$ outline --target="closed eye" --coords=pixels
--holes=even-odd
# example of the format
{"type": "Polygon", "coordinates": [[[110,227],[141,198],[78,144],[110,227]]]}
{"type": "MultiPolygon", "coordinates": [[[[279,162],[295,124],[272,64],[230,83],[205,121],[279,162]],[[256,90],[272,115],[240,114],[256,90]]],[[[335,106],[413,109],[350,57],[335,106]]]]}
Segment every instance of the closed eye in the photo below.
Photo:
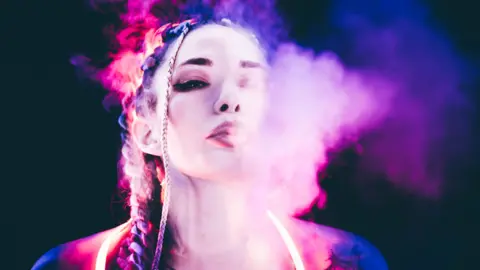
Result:
{"type": "Polygon", "coordinates": [[[206,82],[199,80],[190,80],[182,83],[178,83],[173,85],[174,90],[180,92],[187,92],[193,90],[202,89],[209,86],[210,84],[206,82]]]}

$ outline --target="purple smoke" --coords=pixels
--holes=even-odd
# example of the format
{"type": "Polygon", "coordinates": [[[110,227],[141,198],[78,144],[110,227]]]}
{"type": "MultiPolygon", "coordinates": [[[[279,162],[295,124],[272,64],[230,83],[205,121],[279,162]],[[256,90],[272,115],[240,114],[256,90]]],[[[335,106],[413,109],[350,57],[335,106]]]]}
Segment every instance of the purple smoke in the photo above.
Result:
{"type": "MultiPolygon", "coordinates": [[[[447,144],[460,143],[452,140],[454,134],[466,131],[449,129],[451,122],[447,121],[453,113],[468,105],[459,88],[464,78],[465,67],[446,38],[428,24],[428,13],[425,8],[411,1],[361,1],[336,0],[331,10],[332,25],[338,30],[330,36],[331,52],[317,53],[286,42],[271,51],[273,56],[270,85],[272,94],[270,114],[266,122],[263,158],[273,160],[272,169],[276,174],[273,183],[277,184],[278,179],[283,180],[284,192],[280,192],[284,207],[291,211],[299,210],[320,194],[320,202],[324,202],[325,195],[317,187],[316,175],[328,162],[326,152],[346,142],[361,142],[363,147],[363,168],[387,175],[389,180],[401,187],[420,194],[434,197],[440,195],[444,177],[444,162],[451,153],[447,144]]],[[[271,43],[283,35],[287,29],[275,11],[275,1],[129,1],[122,18],[127,22],[135,21],[151,13],[178,14],[183,10],[202,10],[201,5],[214,5],[213,9],[218,16],[233,16],[248,22],[261,38],[271,43]]],[[[468,119],[455,117],[462,128],[468,119]]],[[[318,33],[311,31],[312,40],[318,33]]]]}
{"type": "Polygon", "coordinates": [[[347,50],[358,68],[374,70],[396,85],[397,91],[387,118],[364,142],[365,148],[363,162],[366,169],[386,174],[389,180],[414,192],[431,197],[436,197],[441,195],[445,177],[446,162],[455,155],[461,154],[462,146],[452,150],[451,145],[466,145],[468,138],[468,122],[471,118],[469,112],[471,108],[460,88],[468,79],[468,68],[440,28],[436,27],[431,15],[418,1],[362,1],[360,6],[359,1],[342,0],[334,2],[333,12],[334,24],[344,38],[336,38],[337,42],[341,42],[349,46],[347,50]]]}

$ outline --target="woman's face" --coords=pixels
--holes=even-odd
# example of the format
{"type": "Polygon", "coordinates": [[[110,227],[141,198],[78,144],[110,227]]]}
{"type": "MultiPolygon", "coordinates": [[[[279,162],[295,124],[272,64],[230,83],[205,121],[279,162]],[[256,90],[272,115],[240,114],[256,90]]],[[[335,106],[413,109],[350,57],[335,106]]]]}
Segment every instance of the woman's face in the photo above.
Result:
{"type": "MultiPolygon", "coordinates": [[[[253,37],[243,30],[217,25],[206,25],[187,35],[177,54],[172,80],[172,88],[169,105],[168,149],[170,160],[176,169],[190,176],[207,180],[240,179],[245,177],[252,160],[250,156],[258,130],[264,116],[266,95],[266,63],[263,52],[253,37]]],[[[168,75],[167,68],[162,68],[155,74],[154,86],[159,96],[157,111],[157,118],[158,127],[155,132],[160,133],[163,114],[163,104],[165,85],[168,75]]],[[[166,58],[166,64],[171,59],[166,58]]]]}

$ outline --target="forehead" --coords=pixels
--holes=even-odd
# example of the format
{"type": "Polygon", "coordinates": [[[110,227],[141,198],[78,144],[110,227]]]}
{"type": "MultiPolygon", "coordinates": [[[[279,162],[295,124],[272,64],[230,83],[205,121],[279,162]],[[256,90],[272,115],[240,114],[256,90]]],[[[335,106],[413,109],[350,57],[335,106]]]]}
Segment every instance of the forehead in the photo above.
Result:
{"type": "Polygon", "coordinates": [[[264,63],[264,54],[260,46],[249,32],[243,29],[240,29],[213,24],[204,26],[188,34],[182,44],[178,52],[176,63],[178,64],[191,58],[205,57],[211,59],[225,58],[233,61],[236,60],[246,60],[264,63]]]}

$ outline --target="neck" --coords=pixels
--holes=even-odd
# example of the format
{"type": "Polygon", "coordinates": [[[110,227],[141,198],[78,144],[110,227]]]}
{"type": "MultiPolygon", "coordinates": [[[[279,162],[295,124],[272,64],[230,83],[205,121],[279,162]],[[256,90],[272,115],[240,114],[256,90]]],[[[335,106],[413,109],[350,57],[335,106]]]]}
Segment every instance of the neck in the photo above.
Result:
{"type": "Polygon", "coordinates": [[[171,200],[169,216],[169,226],[172,230],[175,242],[180,253],[209,254],[220,253],[235,249],[245,243],[251,229],[252,218],[265,218],[265,208],[263,203],[257,199],[262,197],[254,195],[251,185],[252,181],[239,181],[195,179],[175,172],[171,172],[171,200]]]}

